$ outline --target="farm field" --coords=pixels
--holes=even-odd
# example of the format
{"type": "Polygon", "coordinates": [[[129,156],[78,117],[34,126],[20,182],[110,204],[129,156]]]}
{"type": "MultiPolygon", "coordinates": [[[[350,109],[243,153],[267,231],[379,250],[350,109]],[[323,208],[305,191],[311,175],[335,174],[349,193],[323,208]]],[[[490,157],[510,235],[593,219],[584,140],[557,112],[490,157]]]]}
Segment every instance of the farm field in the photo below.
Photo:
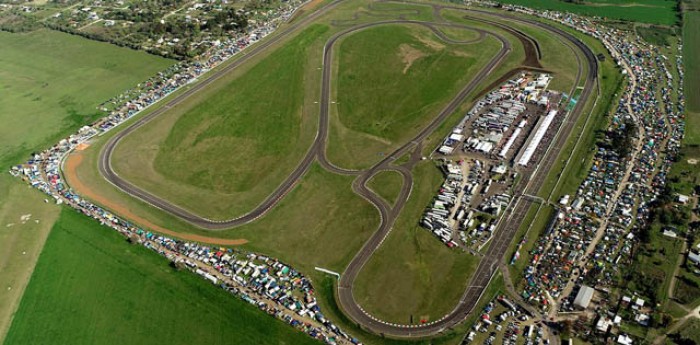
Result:
{"type": "Polygon", "coordinates": [[[679,22],[679,18],[676,9],[676,2],[667,0],[598,0],[584,1],[580,3],[569,2],[561,0],[498,0],[502,3],[526,6],[532,8],[553,10],[574,13],[589,16],[598,16],[603,18],[672,26],[679,22]]]}
{"type": "MultiPolygon", "coordinates": [[[[12,165],[26,160],[32,151],[43,149],[55,143],[58,139],[94,119],[97,114],[96,107],[101,103],[146,79],[175,62],[174,61],[53,31],[37,31],[25,34],[0,33],[0,87],[3,91],[0,104],[0,165],[4,171],[12,165]]],[[[12,315],[16,309],[43,245],[59,213],[59,207],[45,203],[43,195],[3,172],[0,176],[0,273],[3,283],[0,294],[0,343],[8,328],[12,315]]]]}
{"type": "Polygon", "coordinates": [[[12,34],[0,31],[0,44],[3,48],[0,52],[0,85],[4,95],[0,100],[0,121],[4,124],[0,129],[0,137],[4,144],[0,146],[0,157],[4,159],[24,159],[18,153],[33,149],[36,145],[57,140],[62,133],[95,119],[100,115],[95,107],[122,91],[132,87],[175,62],[174,61],[54,31],[41,30],[25,34],[12,34]]]}
{"type": "Polygon", "coordinates": [[[229,294],[188,271],[177,271],[170,267],[167,260],[141,246],[131,245],[119,234],[72,210],[65,208],[50,234],[4,344],[151,344],[155,343],[184,344],[200,343],[219,344],[319,344],[315,340],[260,311],[255,307],[229,294]]]}
{"type": "Polygon", "coordinates": [[[687,122],[684,143],[688,145],[700,145],[700,38],[697,34],[700,30],[700,12],[696,11],[689,11],[684,14],[683,35],[684,48],[683,50],[685,73],[685,85],[686,107],[687,111],[686,120],[687,122]]]}
{"type": "Polygon", "coordinates": [[[463,292],[469,276],[478,262],[478,257],[458,250],[452,250],[436,239],[432,233],[419,225],[423,210],[432,199],[444,180],[442,173],[432,162],[426,161],[414,168],[414,190],[391,232],[384,243],[359,274],[354,290],[358,302],[368,312],[378,318],[390,322],[405,324],[410,322],[412,316],[414,324],[423,319],[430,321],[440,318],[451,310],[463,292]]]}
{"type": "Polygon", "coordinates": [[[328,156],[330,161],[342,167],[356,169],[369,167],[404,143],[422,128],[496,53],[500,47],[499,41],[490,36],[481,41],[465,45],[447,43],[441,40],[429,29],[412,25],[388,25],[367,29],[344,38],[336,48],[337,75],[336,86],[332,91],[337,101],[335,114],[331,118],[331,127],[328,146],[328,156]]]}

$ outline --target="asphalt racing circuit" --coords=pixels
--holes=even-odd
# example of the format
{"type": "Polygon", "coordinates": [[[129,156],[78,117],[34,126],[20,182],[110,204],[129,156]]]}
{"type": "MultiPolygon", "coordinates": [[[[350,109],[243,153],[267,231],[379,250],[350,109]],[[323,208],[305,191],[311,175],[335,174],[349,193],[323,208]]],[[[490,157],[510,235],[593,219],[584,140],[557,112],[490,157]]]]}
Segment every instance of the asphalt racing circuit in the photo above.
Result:
{"type": "MultiPolygon", "coordinates": [[[[317,11],[302,18],[245,51],[241,57],[212,73],[209,77],[174,97],[158,109],[139,119],[109,139],[102,149],[98,162],[99,171],[109,182],[130,195],[203,229],[222,230],[246,224],[263,216],[279,202],[300,180],[316,160],[327,170],[335,173],[357,176],[353,184],[353,190],[376,207],[381,217],[381,223],[342,273],[338,285],[338,301],[343,312],[363,329],[382,335],[404,338],[436,335],[463,321],[474,308],[488,285],[529,208],[533,200],[525,195],[536,195],[553,165],[595,88],[598,68],[596,58],[589,48],[572,35],[564,31],[537,21],[502,13],[475,10],[458,7],[417,3],[415,5],[432,6],[436,18],[430,22],[400,19],[359,24],[343,23],[348,26],[330,38],[324,46],[319,122],[315,140],[302,160],[275,191],[253,210],[237,218],[219,221],[203,218],[146,191],[121,178],[111,167],[111,157],[120,140],[229,72],[252,59],[272,45],[309,24],[339,4],[342,0],[335,0],[317,11]],[[539,69],[539,51],[536,41],[514,27],[508,27],[507,21],[539,28],[559,37],[571,49],[577,49],[586,61],[578,61],[577,86],[583,80],[584,88],[576,105],[565,120],[549,147],[535,167],[526,171],[517,186],[511,203],[501,219],[490,246],[472,275],[462,296],[451,312],[439,319],[421,325],[397,325],[378,320],[363,310],[354,298],[352,288],[356,277],[390,232],[394,223],[407,201],[413,185],[411,169],[421,158],[424,140],[430,135],[474,93],[511,51],[510,42],[498,34],[483,29],[444,21],[439,12],[446,8],[462,11],[467,19],[476,19],[470,16],[478,12],[480,17],[491,17],[495,20],[479,20],[515,35],[526,48],[527,56],[522,64],[522,69],[539,69]],[[346,35],[371,27],[388,24],[411,24],[424,26],[432,30],[443,41],[456,44],[472,43],[490,35],[502,43],[501,48],[475,77],[413,138],[370,168],[362,171],[348,170],[336,166],[325,157],[329,125],[333,49],[336,42],[346,35]],[[392,206],[365,186],[367,182],[380,171],[394,170],[402,175],[404,182],[396,203],[392,206]],[[462,42],[449,39],[437,29],[442,26],[458,27],[477,31],[480,35],[476,40],[462,42]],[[410,154],[409,162],[394,166],[394,161],[405,154],[410,154]]],[[[513,70],[500,77],[500,80],[512,76],[513,70]]]]}

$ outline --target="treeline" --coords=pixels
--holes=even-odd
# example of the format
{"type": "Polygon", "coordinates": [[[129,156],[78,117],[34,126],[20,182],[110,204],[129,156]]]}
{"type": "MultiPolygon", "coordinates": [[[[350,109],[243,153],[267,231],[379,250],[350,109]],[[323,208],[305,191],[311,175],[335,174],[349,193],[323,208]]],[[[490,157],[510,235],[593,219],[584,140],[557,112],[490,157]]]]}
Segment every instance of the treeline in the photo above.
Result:
{"type": "Polygon", "coordinates": [[[182,60],[186,58],[186,55],[179,55],[174,52],[162,51],[154,51],[142,48],[140,44],[131,42],[127,42],[120,40],[104,36],[96,33],[80,31],[72,29],[72,28],[53,23],[44,23],[43,25],[47,28],[66,33],[83,37],[89,39],[112,44],[122,47],[130,48],[131,49],[145,51],[151,54],[164,57],[178,60],[182,60]]]}
{"type": "Polygon", "coordinates": [[[634,150],[634,139],[637,133],[637,125],[630,119],[625,119],[619,127],[605,132],[603,140],[599,141],[598,145],[608,150],[615,152],[621,160],[626,158],[634,150]]]}

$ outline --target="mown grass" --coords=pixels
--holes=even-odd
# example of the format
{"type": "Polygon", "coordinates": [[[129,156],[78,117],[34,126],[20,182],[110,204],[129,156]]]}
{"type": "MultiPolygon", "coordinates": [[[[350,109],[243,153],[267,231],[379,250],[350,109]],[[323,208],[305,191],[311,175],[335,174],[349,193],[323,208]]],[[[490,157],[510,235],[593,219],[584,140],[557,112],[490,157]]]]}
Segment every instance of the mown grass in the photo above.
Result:
{"type": "Polygon", "coordinates": [[[333,92],[336,103],[333,110],[337,110],[332,118],[328,149],[329,159],[342,167],[365,168],[371,165],[415,135],[483,66],[499,49],[499,43],[492,38],[468,45],[450,44],[442,41],[426,28],[413,25],[385,25],[364,30],[346,37],[336,48],[337,77],[333,92]]]}
{"type": "Polygon", "coordinates": [[[394,204],[398,196],[403,185],[403,177],[398,173],[394,171],[383,171],[373,177],[368,183],[368,187],[389,203],[390,205],[394,204]]]}
{"type": "Polygon", "coordinates": [[[387,322],[409,323],[412,315],[414,323],[418,323],[421,319],[434,320],[439,318],[450,311],[463,292],[469,276],[479,262],[477,257],[446,246],[430,232],[419,225],[423,210],[435,195],[443,181],[443,175],[431,161],[425,161],[416,167],[414,173],[414,188],[410,198],[383,245],[378,249],[360,273],[353,290],[358,303],[369,313],[387,322]]]}
{"type": "Polygon", "coordinates": [[[258,204],[278,186],[295,167],[309,148],[316,128],[316,109],[305,108],[317,87],[307,94],[308,88],[315,79],[307,77],[310,61],[310,51],[320,47],[322,37],[329,29],[324,25],[314,25],[234,78],[228,75],[201,94],[196,95],[128,137],[118,146],[113,159],[115,169],[119,174],[152,192],[196,213],[214,219],[225,219],[237,216],[258,204]]]}
{"type": "Polygon", "coordinates": [[[447,37],[453,40],[462,41],[468,41],[477,39],[481,35],[478,31],[460,28],[452,27],[442,27],[438,29],[447,37]]]}
{"type": "Polygon", "coordinates": [[[4,344],[152,344],[156,343],[183,344],[201,343],[216,344],[317,344],[318,342],[260,311],[255,307],[232,296],[221,289],[186,271],[176,271],[168,265],[168,260],[140,246],[128,244],[121,235],[70,209],[64,208],[59,220],[52,230],[4,344]]]}
{"type": "Polygon", "coordinates": [[[499,0],[499,2],[524,6],[532,8],[553,10],[573,13],[590,16],[595,16],[605,18],[665,25],[674,25],[678,23],[679,19],[675,1],[661,0],[647,0],[643,1],[631,0],[597,0],[580,3],[571,2],[560,0],[499,0]]]}
{"type": "Polygon", "coordinates": [[[26,34],[15,34],[0,32],[0,112],[0,172],[0,229],[0,275],[3,286],[0,290],[0,343],[8,327],[11,316],[16,309],[47,236],[59,213],[59,208],[44,202],[44,196],[4,172],[12,165],[26,160],[31,152],[43,150],[81,126],[95,119],[99,104],[153,75],[174,62],[143,53],[57,32],[41,30],[26,34]],[[24,215],[31,215],[31,219],[23,224],[19,218],[24,215]]]}

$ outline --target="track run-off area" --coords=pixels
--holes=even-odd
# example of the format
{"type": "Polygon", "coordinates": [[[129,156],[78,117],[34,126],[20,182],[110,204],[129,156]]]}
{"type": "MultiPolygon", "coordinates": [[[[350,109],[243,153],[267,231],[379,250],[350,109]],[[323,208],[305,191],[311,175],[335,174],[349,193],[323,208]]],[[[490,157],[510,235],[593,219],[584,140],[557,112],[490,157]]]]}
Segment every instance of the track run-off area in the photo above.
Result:
{"type": "Polygon", "coordinates": [[[339,23],[344,28],[329,38],[324,45],[317,131],[313,142],[301,160],[283,182],[254,209],[236,218],[225,220],[207,219],[147,191],[119,176],[112,168],[112,155],[122,139],[245,63],[249,62],[289,35],[298,32],[346,0],[336,0],[297,20],[249,49],[238,59],[213,72],[205,79],[166,101],[164,105],[123,128],[106,142],[99,154],[98,171],[109,182],[126,193],[197,227],[213,231],[226,230],[250,223],[264,216],[294,188],[316,162],[331,173],[356,176],[352,186],[354,192],[372,204],[379,212],[380,224],[342,272],[337,285],[337,297],[341,309],[351,320],[362,328],[377,334],[400,338],[433,336],[462,322],[474,309],[495,273],[533,201],[525,195],[536,195],[545,182],[547,176],[583,111],[596,92],[598,66],[595,55],[586,45],[569,33],[541,22],[503,13],[477,10],[454,6],[405,2],[400,3],[431,7],[436,15],[432,21],[400,19],[379,19],[373,22],[357,24],[351,21],[339,23]],[[513,50],[512,43],[496,31],[447,21],[439,13],[444,9],[461,12],[466,19],[490,17],[494,20],[478,19],[480,23],[508,32],[530,47],[520,69],[497,76],[499,81],[511,77],[519,70],[539,70],[539,50],[536,40],[513,26],[505,24],[510,22],[535,28],[556,36],[584,58],[579,60],[575,85],[583,85],[583,90],[574,108],[570,111],[547,150],[535,166],[522,172],[522,177],[515,187],[512,200],[500,219],[490,246],[471,275],[461,298],[448,314],[424,324],[403,325],[386,322],[371,315],[358,304],[353,293],[353,286],[360,272],[390,233],[395,222],[408,200],[413,188],[412,168],[423,158],[425,141],[431,135],[472,96],[485,90],[479,89],[510,54],[513,50]],[[497,52],[454,97],[411,138],[368,169],[360,170],[345,169],[333,163],[327,156],[332,91],[334,50],[337,43],[347,36],[366,29],[392,24],[405,24],[418,25],[429,29],[443,42],[453,44],[468,44],[477,42],[489,36],[501,42],[501,47],[497,52]],[[403,177],[403,184],[394,205],[390,205],[367,186],[368,181],[383,171],[395,171],[403,177]],[[476,39],[461,41],[450,38],[440,31],[443,26],[474,31],[479,34],[476,39]],[[407,155],[411,158],[397,165],[396,160],[407,155]]]}

